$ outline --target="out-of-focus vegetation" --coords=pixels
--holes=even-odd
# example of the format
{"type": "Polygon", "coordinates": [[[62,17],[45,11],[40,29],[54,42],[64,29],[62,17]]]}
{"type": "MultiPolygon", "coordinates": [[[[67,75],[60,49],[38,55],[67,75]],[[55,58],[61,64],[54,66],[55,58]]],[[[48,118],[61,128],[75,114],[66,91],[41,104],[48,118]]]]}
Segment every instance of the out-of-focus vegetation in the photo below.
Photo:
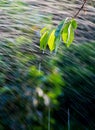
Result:
{"type": "MultiPolygon", "coordinates": [[[[46,65],[43,65],[45,61],[44,57],[46,57],[47,57],[47,60],[51,61],[48,56],[48,53],[44,56],[42,52],[39,49],[39,44],[39,32],[40,28],[50,22],[51,22],[51,16],[47,17],[43,15],[40,15],[38,11],[32,10],[31,12],[31,9],[28,4],[24,3],[20,1],[9,1],[5,0],[7,1],[0,1],[0,3],[1,11],[4,11],[5,16],[1,12],[2,16],[0,21],[1,21],[2,28],[1,26],[2,31],[2,35],[0,43],[0,103],[1,101],[0,110],[0,130],[33,130],[48,129],[48,111],[50,106],[51,110],[51,112],[54,106],[58,107],[58,102],[56,99],[58,95],[60,95],[61,91],[61,87],[59,86],[64,86],[64,82],[62,79],[61,74],[57,74],[60,72],[56,71],[56,67],[52,66],[50,61],[47,65],[48,70],[45,69],[46,65]],[[41,22],[45,23],[42,26],[41,22]],[[35,40],[35,36],[36,34],[36,38],[35,40]],[[32,42],[35,41],[34,43],[32,42]]],[[[50,124],[54,124],[55,121],[51,115],[50,120],[50,124]]]]}
{"type": "MultiPolygon", "coordinates": [[[[47,129],[48,119],[48,109],[49,105],[52,108],[54,104],[58,105],[56,98],[60,93],[60,85],[63,86],[64,84],[60,72],[55,70],[57,69],[53,66],[47,65],[48,69],[49,70],[45,70],[43,65],[43,71],[39,68],[41,63],[40,62],[36,55],[24,53],[20,50],[21,45],[17,46],[16,44],[9,42],[3,43],[5,42],[1,42],[0,45],[0,52],[3,54],[1,55],[0,56],[0,103],[1,101],[0,110],[0,121],[1,127],[4,127],[4,130],[7,129],[19,129],[17,130],[23,129],[27,130],[34,129],[32,130],[39,129],[47,129]],[[52,99],[51,101],[49,100],[52,99]]],[[[28,48],[30,45],[27,40],[27,44],[23,44],[23,47],[27,45],[28,48]]],[[[21,42],[25,42],[25,40],[21,42]]],[[[51,119],[52,121],[52,116],[51,119]]]]}
{"type": "MultiPolygon", "coordinates": [[[[56,60],[55,64],[60,68],[62,75],[62,76],[65,81],[65,86],[63,92],[63,94],[59,97],[60,105],[59,109],[54,113],[56,113],[54,117],[59,120],[59,124],[67,124],[67,114],[68,108],[69,108],[71,115],[70,114],[71,122],[71,130],[75,130],[76,128],[80,130],[89,129],[94,130],[95,128],[95,116],[94,112],[95,108],[95,67],[95,43],[86,43],[84,44],[72,45],[69,49],[65,48],[60,50],[61,53],[60,54],[57,58],[56,56],[56,60]]],[[[57,127],[59,125],[56,125],[56,129],[57,127]]],[[[60,129],[59,126],[58,129],[60,129]]]]}
{"type": "Polygon", "coordinates": [[[95,82],[95,43],[73,44],[69,49],[64,46],[60,47],[57,55],[51,54],[47,52],[42,53],[39,48],[39,34],[40,28],[48,23],[48,25],[51,21],[51,14],[47,17],[32,9],[29,4],[24,3],[19,1],[0,0],[1,17],[0,22],[2,26],[0,26],[1,31],[0,44],[0,130],[47,130],[49,127],[49,122],[50,124],[51,130],[67,130],[68,114],[68,108],[70,112],[70,126],[71,130],[82,130],[86,129],[95,130],[95,117],[94,113],[95,107],[95,90],[94,86],[95,82]],[[44,25],[40,24],[43,23],[44,25]]]}

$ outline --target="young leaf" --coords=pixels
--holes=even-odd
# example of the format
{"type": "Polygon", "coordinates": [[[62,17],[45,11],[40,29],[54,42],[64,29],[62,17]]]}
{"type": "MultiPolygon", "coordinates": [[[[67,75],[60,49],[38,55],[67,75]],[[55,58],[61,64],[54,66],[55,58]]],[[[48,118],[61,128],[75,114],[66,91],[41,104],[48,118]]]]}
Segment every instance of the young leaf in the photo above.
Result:
{"type": "Polygon", "coordinates": [[[48,40],[48,44],[50,51],[53,51],[55,47],[55,43],[54,45],[55,39],[55,30],[52,30],[51,34],[50,35],[48,40]]]}
{"type": "Polygon", "coordinates": [[[68,20],[68,16],[66,19],[61,21],[59,25],[57,27],[55,31],[55,37],[59,37],[63,28],[63,27],[66,23],[68,20]]]}
{"type": "Polygon", "coordinates": [[[58,26],[55,31],[55,37],[59,37],[60,34],[63,26],[64,25],[64,21],[66,20],[63,20],[58,26]]]}
{"type": "Polygon", "coordinates": [[[40,48],[41,50],[45,50],[46,48],[47,43],[48,41],[49,31],[47,31],[41,36],[40,41],[40,48]]]}
{"type": "Polygon", "coordinates": [[[68,32],[69,24],[71,23],[67,23],[64,27],[62,34],[62,38],[64,43],[67,43],[68,36],[68,32]]]}
{"type": "Polygon", "coordinates": [[[40,35],[42,36],[48,29],[49,28],[46,27],[42,28],[41,32],[40,30],[40,35]]]}
{"type": "Polygon", "coordinates": [[[68,48],[73,41],[74,39],[74,30],[72,26],[72,24],[70,24],[68,30],[68,38],[67,42],[67,46],[68,48]]]}
{"type": "Polygon", "coordinates": [[[56,53],[60,44],[60,36],[56,38],[55,41],[55,53],[56,53]]]}
{"type": "Polygon", "coordinates": [[[72,42],[73,42],[74,38],[74,30],[72,26],[71,22],[70,22],[66,24],[63,30],[62,34],[62,38],[67,47],[69,47],[72,42]]]}
{"type": "Polygon", "coordinates": [[[75,30],[76,29],[78,25],[77,24],[76,20],[74,19],[71,20],[72,26],[75,30]]]}

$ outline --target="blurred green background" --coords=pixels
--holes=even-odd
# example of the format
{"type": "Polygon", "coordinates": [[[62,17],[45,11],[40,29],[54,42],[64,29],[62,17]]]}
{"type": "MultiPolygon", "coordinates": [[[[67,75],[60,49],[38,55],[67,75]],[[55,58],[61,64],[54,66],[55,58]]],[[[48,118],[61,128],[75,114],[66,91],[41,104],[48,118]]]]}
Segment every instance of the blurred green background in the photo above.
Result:
{"type": "Polygon", "coordinates": [[[77,9],[79,4],[83,1],[79,1],[71,0],[73,1],[58,0],[60,1],[52,0],[48,1],[42,0],[43,1],[32,0],[23,2],[19,0],[0,0],[0,130],[95,130],[95,22],[94,15],[95,7],[95,1],[88,2],[86,6],[86,15],[83,10],[77,19],[79,24],[78,28],[76,32],[76,37],[74,42],[70,48],[66,48],[64,44],[62,43],[57,53],[58,54],[52,53],[52,54],[47,50],[44,52],[40,51],[39,47],[40,31],[44,26],[49,25],[56,26],[60,20],[68,16],[72,16],[77,9]]]}

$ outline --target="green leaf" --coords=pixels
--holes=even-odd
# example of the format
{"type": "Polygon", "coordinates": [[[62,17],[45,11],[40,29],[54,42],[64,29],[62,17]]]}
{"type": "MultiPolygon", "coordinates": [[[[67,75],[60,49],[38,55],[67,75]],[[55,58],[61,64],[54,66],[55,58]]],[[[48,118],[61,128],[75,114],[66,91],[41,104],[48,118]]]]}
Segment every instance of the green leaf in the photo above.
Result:
{"type": "Polygon", "coordinates": [[[68,20],[68,16],[66,19],[61,21],[59,25],[57,27],[55,31],[55,36],[58,37],[59,37],[62,31],[63,27],[66,23],[68,20]]]}
{"type": "Polygon", "coordinates": [[[68,48],[73,41],[74,39],[74,30],[72,26],[72,24],[70,24],[68,30],[68,38],[67,42],[67,46],[68,48]]]}
{"type": "Polygon", "coordinates": [[[48,29],[49,28],[46,27],[42,28],[41,32],[40,30],[40,35],[42,36],[48,29]]]}
{"type": "Polygon", "coordinates": [[[55,43],[54,45],[55,39],[55,29],[53,30],[52,31],[50,35],[48,40],[48,44],[50,51],[53,51],[55,48],[55,43]]]}
{"type": "Polygon", "coordinates": [[[74,38],[74,30],[72,25],[71,22],[70,22],[66,24],[63,30],[62,34],[62,38],[67,47],[69,47],[72,42],[73,42],[74,38]]]}
{"type": "Polygon", "coordinates": [[[60,44],[60,36],[56,38],[55,41],[55,53],[56,53],[60,44]]]}
{"type": "Polygon", "coordinates": [[[45,50],[46,48],[46,47],[48,40],[49,35],[49,31],[47,31],[41,36],[40,41],[40,48],[41,50],[45,50]]]}
{"type": "Polygon", "coordinates": [[[64,27],[62,34],[62,38],[64,43],[67,43],[68,36],[68,32],[69,24],[68,22],[64,27]]]}
{"type": "Polygon", "coordinates": [[[77,21],[74,19],[72,19],[71,22],[73,28],[76,29],[78,25],[77,26],[77,21]]]}
{"type": "Polygon", "coordinates": [[[55,36],[58,37],[59,37],[60,34],[65,21],[64,19],[62,22],[61,20],[61,22],[57,27],[55,31],[55,36]]]}

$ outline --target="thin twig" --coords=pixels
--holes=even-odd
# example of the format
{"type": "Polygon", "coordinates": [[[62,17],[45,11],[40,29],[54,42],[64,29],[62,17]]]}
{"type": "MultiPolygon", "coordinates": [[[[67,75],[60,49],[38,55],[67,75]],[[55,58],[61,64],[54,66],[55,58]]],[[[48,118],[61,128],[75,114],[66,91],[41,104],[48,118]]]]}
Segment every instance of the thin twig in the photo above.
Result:
{"type": "Polygon", "coordinates": [[[81,9],[80,7],[78,11],[74,16],[74,18],[76,18],[80,12],[84,7],[87,1],[88,0],[84,0],[83,5],[82,3],[81,9]]]}

